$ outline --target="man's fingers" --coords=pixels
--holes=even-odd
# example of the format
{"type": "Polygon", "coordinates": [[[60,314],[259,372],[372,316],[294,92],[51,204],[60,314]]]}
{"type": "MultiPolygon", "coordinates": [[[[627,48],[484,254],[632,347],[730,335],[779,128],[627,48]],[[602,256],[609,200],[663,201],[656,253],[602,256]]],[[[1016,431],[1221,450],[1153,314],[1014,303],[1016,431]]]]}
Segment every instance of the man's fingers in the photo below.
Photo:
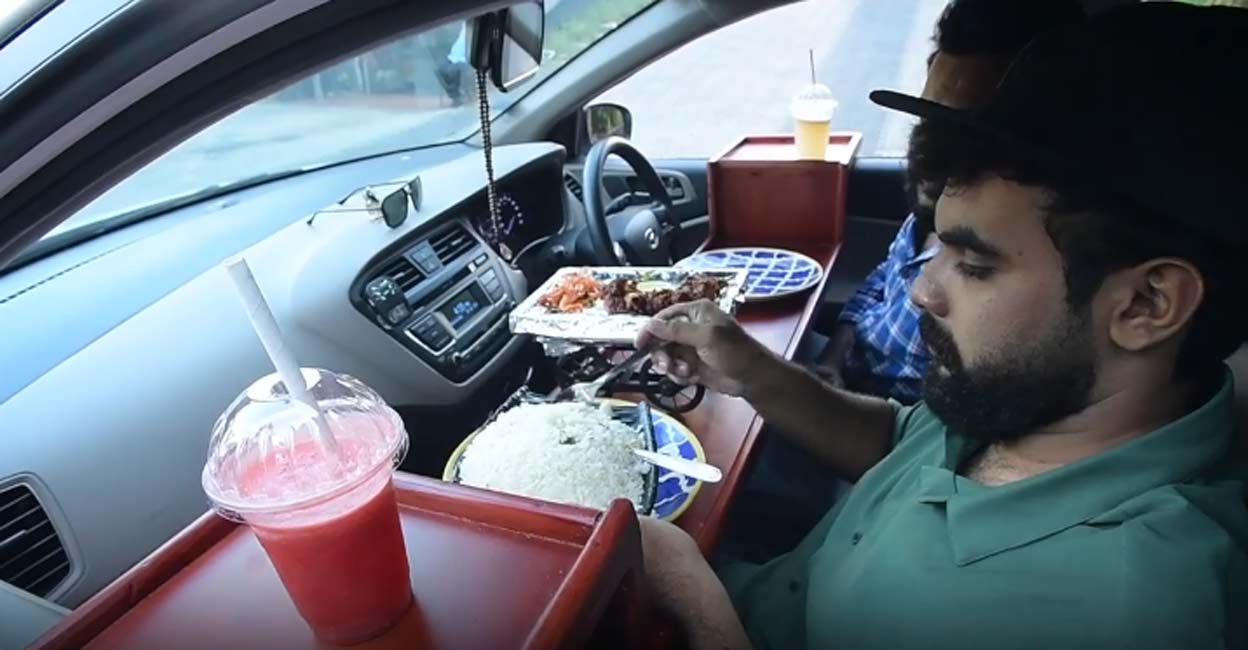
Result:
{"type": "Polygon", "coordinates": [[[678,320],[682,317],[687,320],[692,321],[697,321],[702,309],[700,301],[695,302],[678,303],[661,310],[654,315],[654,319],[664,321],[678,320]]]}
{"type": "Polygon", "coordinates": [[[649,331],[648,327],[643,327],[635,339],[635,349],[640,350],[650,348],[656,344],[656,337],[649,331]]]}
{"type": "Polygon", "coordinates": [[[667,346],[666,350],[673,364],[685,367],[685,374],[701,365],[701,361],[697,352],[694,348],[683,346],[667,346]]]}
{"type": "Polygon", "coordinates": [[[692,347],[705,347],[711,342],[712,330],[709,326],[684,320],[660,320],[657,316],[648,323],[645,328],[652,336],[664,341],[682,344],[692,347]]]}
{"type": "Polygon", "coordinates": [[[650,334],[661,339],[694,347],[704,347],[710,343],[716,318],[719,313],[717,308],[710,301],[701,300],[693,302],[676,304],[658,312],[651,320],[646,327],[650,334]]]}
{"type": "Polygon", "coordinates": [[[671,365],[671,358],[668,352],[662,347],[651,352],[650,357],[652,361],[652,367],[654,371],[660,374],[667,374],[671,365]]]}
{"type": "Polygon", "coordinates": [[[689,378],[683,377],[676,374],[670,371],[666,376],[669,380],[676,384],[680,386],[686,386],[690,385],[691,381],[689,378]]]}
{"type": "Polygon", "coordinates": [[[670,378],[680,384],[685,385],[696,382],[702,369],[701,362],[696,351],[691,348],[683,346],[672,346],[666,349],[669,359],[667,373],[670,378]]]}

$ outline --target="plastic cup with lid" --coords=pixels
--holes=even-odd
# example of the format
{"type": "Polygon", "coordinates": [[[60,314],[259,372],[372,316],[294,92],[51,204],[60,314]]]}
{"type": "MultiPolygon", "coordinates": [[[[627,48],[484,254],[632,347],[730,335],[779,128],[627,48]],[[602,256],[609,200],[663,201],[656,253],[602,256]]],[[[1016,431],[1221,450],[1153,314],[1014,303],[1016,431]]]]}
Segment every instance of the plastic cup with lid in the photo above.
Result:
{"type": "Polygon", "coordinates": [[[301,399],[292,398],[277,372],[258,379],[233,401],[214,425],[202,478],[203,488],[220,515],[247,524],[259,539],[296,608],[318,638],[331,644],[346,645],[376,637],[401,619],[412,603],[410,575],[392,478],[393,472],[407,452],[408,438],[400,417],[378,394],[354,377],[314,368],[299,369],[307,388],[301,399]],[[332,445],[324,444],[326,435],[332,438],[332,445]]]}
{"type": "Polygon", "coordinates": [[[798,158],[804,160],[825,160],[830,124],[838,104],[827,85],[812,83],[803,87],[793,98],[790,104],[790,112],[795,121],[795,142],[798,158]]]}

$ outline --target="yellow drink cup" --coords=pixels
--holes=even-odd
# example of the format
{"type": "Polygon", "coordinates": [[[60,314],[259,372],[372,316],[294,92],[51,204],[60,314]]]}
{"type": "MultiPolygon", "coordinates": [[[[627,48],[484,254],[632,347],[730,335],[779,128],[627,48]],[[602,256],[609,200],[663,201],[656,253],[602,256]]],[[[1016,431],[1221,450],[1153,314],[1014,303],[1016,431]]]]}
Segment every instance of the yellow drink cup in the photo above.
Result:
{"type": "Polygon", "coordinates": [[[795,142],[797,158],[803,160],[825,160],[831,120],[838,104],[827,87],[821,84],[812,84],[803,88],[794,98],[789,109],[795,121],[795,142]]]}
{"type": "Polygon", "coordinates": [[[830,121],[812,121],[796,120],[795,141],[798,159],[807,160],[823,160],[825,156],[830,128],[830,121]]]}

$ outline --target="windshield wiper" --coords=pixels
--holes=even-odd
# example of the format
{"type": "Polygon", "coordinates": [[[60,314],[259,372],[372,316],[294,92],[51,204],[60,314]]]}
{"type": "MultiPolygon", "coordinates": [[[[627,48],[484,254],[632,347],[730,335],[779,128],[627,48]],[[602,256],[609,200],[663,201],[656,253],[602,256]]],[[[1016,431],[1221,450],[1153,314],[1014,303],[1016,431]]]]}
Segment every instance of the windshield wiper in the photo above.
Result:
{"type": "Polygon", "coordinates": [[[8,264],[0,268],[0,272],[7,272],[49,256],[94,238],[165,213],[253,187],[303,174],[320,168],[320,166],[310,166],[289,170],[261,174],[230,183],[220,184],[177,196],[75,227],[65,232],[45,237],[34,244],[17,256],[8,264]]]}

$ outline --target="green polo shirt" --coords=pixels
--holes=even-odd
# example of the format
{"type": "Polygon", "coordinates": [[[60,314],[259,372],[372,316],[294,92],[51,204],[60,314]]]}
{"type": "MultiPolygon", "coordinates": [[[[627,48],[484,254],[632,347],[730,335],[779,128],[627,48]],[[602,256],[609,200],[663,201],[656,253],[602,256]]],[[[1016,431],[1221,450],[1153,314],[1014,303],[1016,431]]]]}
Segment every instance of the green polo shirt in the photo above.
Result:
{"type": "Polygon", "coordinates": [[[955,472],[979,447],[952,433],[922,404],[897,411],[893,452],[867,473],[794,551],[763,566],[733,565],[720,572],[756,649],[1046,648],[1243,648],[1248,646],[1248,527],[1242,466],[1227,461],[1236,431],[1230,375],[1212,400],[1175,422],[1109,451],[1013,484],[989,489],[955,472]]]}

